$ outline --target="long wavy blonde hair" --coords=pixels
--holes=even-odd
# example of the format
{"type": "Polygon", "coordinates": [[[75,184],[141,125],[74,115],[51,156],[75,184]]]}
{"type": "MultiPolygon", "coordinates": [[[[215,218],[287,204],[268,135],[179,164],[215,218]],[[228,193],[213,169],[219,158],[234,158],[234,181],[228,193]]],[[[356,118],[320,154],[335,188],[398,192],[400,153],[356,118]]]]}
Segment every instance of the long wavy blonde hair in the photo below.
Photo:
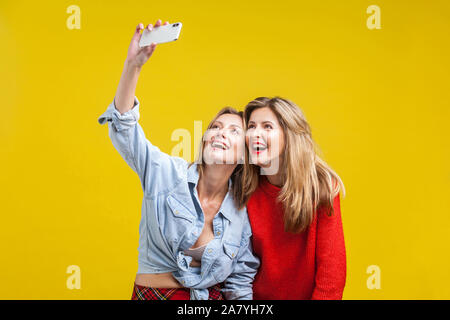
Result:
{"type": "MultiPolygon", "coordinates": [[[[296,104],[289,100],[276,96],[272,98],[259,97],[249,102],[245,108],[244,115],[245,127],[247,128],[250,116],[256,109],[268,107],[277,117],[284,134],[285,145],[284,152],[280,155],[281,163],[279,167],[283,183],[277,200],[283,203],[285,231],[295,233],[301,233],[311,224],[319,207],[323,206],[326,214],[330,216],[334,212],[333,203],[335,197],[342,190],[345,197],[345,189],[341,178],[331,169],[329,165],[316,154],[317,146],[312,138],[310,126],[302,112],[296,104]]],[[[246,148],[246,159],[244,167],[244,191],[241,197],[241,201],[247,201],[257,187],[259,182],[260,168],[249,162],[248,148],[246,148]]]]}

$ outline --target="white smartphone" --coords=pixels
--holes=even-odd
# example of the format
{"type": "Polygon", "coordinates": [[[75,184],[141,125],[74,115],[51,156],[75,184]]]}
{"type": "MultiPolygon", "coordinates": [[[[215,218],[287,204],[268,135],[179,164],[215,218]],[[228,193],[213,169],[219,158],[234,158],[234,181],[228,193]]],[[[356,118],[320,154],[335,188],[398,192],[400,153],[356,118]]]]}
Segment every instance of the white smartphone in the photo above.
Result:
{"type": "Polygon", "coordinates": [[[147,46],[154,42],[158,44],[163,43],[174,41],[178,39],[181,30],[182,24],[181,22],[164,25],[154,28],[150,32],[146,27],[142,33],[139,45],[141,47],[147,46]]]}

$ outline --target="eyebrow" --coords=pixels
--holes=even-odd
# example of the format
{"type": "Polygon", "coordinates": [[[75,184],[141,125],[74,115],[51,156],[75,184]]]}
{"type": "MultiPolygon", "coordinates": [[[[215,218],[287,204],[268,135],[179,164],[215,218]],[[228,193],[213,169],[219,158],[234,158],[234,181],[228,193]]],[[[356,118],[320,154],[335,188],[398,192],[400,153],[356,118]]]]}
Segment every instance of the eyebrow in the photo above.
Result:
{"type": "MultiPolygon", "coordinates": [[[[263,121],[262,124],[269,123],[273,125],[275,125],[272,121],[268,120],[267,121],[263,121]]],[[[249,125],[251,123],[257,123],[254,121],[249,121],[249,125]]]]}
{"type": "MultiPolygon", "coordinates": [[[[238,127],[236,128],[242,129],[242,127],[238,125],[234,124],[229,125],[232,127],[238,127]]],[[[215,125],[213,124],[218,123],[222,125],[223,127],[223,122],[217,120],[211,125],[215,125]]]]}

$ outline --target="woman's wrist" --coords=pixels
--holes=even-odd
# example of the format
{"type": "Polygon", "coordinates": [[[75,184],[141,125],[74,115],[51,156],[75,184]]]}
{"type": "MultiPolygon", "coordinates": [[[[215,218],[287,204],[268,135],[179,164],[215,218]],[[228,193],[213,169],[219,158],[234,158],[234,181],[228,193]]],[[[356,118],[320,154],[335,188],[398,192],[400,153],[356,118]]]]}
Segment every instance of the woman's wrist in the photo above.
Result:
{"type": "Polygon", "coordinates": [[[141,70],[142,66],[139,66],[134,60],[130,60],[126,59],[125,62],[124,67],[127,72],[135,73],[139,73],[141,70]]]}

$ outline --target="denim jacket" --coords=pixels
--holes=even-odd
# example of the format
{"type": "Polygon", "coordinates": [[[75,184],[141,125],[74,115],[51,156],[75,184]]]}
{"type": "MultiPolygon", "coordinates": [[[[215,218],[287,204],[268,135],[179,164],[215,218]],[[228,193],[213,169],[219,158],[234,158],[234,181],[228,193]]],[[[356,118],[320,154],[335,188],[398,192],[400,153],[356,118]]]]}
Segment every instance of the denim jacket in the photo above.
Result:
{"type": "Polygon", "coordinates": [[[98,119],[100,125],[108,122],[109,136],[115,148],[126,162],[139,177],[144,192],[141,219],[139,227],[138,268],[137,273],[163,273],[170,272],[185,287],[190,288],[191,300],[207,300],[209,295],[207,288],[223,282],[223,293],[226,299],[252,299],[252,283],[260,263],[258,258],[253,255],[250,238],[252,234],[246,208],[239,210],[235,206],[231,191],[231,178],[229,182],[229,190],[213,220],[214,239],[208,243],[201,260],[201,267],[190,267],[192,257],[185,255],[183,251],[192,247],[197,240],[204,226],[204,218],[196,188],[199,178],[196,164],[191,165],[182,158],[170,156],[162,152],[147,139],[142,128],[138,122],[140,116],[138,100],[135,96],[134,107],[124,114],[120,114],[113,101],[98,119]]]}

